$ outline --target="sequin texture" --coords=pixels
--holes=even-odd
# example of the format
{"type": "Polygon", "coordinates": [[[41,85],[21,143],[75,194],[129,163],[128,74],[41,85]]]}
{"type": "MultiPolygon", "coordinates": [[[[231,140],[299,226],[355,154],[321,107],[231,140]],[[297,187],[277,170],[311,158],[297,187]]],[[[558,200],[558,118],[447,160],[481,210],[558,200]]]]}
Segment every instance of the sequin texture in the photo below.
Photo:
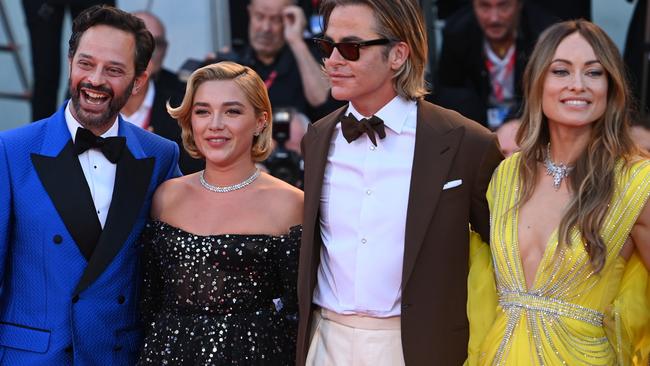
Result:
{"type": "Polygon", "coordinates": [[[147,224],[141,238],[144,266],[143,299],[141,305],[142,318],[146,327],[145,339],[138,365],[289,365],[294,363],[297,307],[296,288],[298,249],[302,228],[298,226],[292,228],[288,234],[280,236],[261,234],[230,234],[203,236],[192,234],[160,221],[154,221],[147,224]]]}
{"type": "Polygon", "coordinates": [[[600,234],[606,249],[606,260],[601,272],[595,272],[584,246],[583,238],[577,227],[571,228],[569,244],[559,244],[557,228],[549,237],[531,285],[527,286],[519,242],[519,212],[517,204],[520,198],[519,153],[503,161],[495,172],[489,187],[487,197],[490,205],[491,225],[490,247],[498,302],[494,307],[474,308],[473,319],[494,319],[485,330],[478,354],[477,365],[593,365],[627,365],[633,363],[622,360],[637,357],[635,339],[621,333],[616,329],[624,329],[631,334],[643,334],[646,330],[646,315],[641,304],[646,294],[645,284],[634,288],[631,282],[648,277],[644,267],[629,264],[620,254],[641,211],[650,197],[650,161],[641,160],[626,167],[624,159],[619,160],[614,171],[615,184],[608,211],[604,218],[600,234]],[[635,304],[635,310],[627,313],[627,319],[615,319],[617,311],[635,304]]]}

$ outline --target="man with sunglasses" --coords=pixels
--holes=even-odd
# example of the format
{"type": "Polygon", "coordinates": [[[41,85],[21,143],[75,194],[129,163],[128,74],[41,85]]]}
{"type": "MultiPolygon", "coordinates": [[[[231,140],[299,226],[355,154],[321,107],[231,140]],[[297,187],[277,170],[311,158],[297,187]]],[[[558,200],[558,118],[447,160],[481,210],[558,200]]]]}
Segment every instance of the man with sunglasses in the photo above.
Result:
{"type": "Polygon", "coordinates": [[[487,241],[489,234],[489,215],[485,191],[493,171],[502,158],[494,135],[478,124],[450,111],[424,101],[425,90],[424,71],[427,53],[426,32],[417,0],[325,0],[321,6],[325,29],[323,37],[316,41],[323,53],[325,70],[331,82],[333,97],[350,103],[311,125],[302,142],[305,165],[305,211],[298,284],[300,319],[297,350],[297,365],[461,365],[467,356],[468,324],[466,315],[469,225],[487,241]]]}

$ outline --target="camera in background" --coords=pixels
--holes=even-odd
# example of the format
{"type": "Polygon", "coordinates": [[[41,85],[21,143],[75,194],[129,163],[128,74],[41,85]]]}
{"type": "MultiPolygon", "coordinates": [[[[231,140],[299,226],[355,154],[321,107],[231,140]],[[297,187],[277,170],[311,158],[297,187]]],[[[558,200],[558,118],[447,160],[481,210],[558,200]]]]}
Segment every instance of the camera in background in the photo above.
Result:
{"type": "MultiPolygon", "coordinates": [[[[291,138],[291,127],[292,121],[297,112],[292,108],[275,108],[273,114],[273,120],[272,135],[275,142],[275,148],[271,155],[262,163],[271,175],[297,187],[302,189],[303,185],[304,170],[304,166],[303,160],[299,153],[287,148],[287,143],[291,138]]],[[[303,136],[295,136],[300,138],[303,136]]]]}

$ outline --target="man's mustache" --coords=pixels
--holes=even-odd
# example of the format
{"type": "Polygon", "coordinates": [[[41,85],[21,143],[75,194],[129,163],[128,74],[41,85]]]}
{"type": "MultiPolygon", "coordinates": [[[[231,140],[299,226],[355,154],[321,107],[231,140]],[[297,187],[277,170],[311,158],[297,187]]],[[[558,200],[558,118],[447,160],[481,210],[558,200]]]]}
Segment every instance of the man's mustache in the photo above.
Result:
{"type": "Polygon", "coordinates": [[[79,91],[82,88],[97,92],[102,93],[108,94],[111,97],[113,97],[113,91],[109,87],[103,86],[93,86],[92,84],[88,83],[80,83],[78,87],[79,91]]]}

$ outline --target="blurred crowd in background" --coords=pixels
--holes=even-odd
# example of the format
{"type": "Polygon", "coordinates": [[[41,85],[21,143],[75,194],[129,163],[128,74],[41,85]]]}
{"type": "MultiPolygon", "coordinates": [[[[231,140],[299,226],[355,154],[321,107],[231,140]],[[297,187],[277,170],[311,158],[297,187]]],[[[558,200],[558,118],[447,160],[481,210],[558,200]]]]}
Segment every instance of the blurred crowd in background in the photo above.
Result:
{"type": "MultiPolygon", "coordinates": [[[[273,109],[275,151],[264,165],[269,172],[300,187],[302,183],[302,160],[300,156],[300,141],[308,125],[344,104],[331,98],[328,82],[321,69],[322,61],[319,51],[312,41],[321,31],[322,21],[318,14],[319,0],[230,0],[228,4],[230,24],[230,45],[204,55],[187,55],[186,60],[178,70],[169,70],[163,67],[169,44],[165,25],[153,11],[144,10],[135,12],[144,22],[154,37],[156,48],[148,68],[150,79],[144,91],[132,97],[121,111],[125,119],[155,133],[177,142],[183,152],[179,126],[167,113],[167,104],[178,106],[185,92],[185,81],[193,70],[210,63],[223,60],[234,61],[250,67],[260,75],[268,90],[273,109]]],[[[430,29],[429,42],[433,44],[428,73],[431,92],[426,99],[452,109],[496,132],[505,156],[517,150],[515,141],[522,98],[521,77],[531,51],[540,33],[550,25],[561,20],[580,18],[591,19],[592,5],[590,0],[422,0],[421,5],[430,29]],[[435,30],[440,28],[442,36],[437,38],[435,30]]],[[[60,103],[59,89],[61,74],[62,31],[64,15],[69,12],[73,17],[85,8],[98,3],[116,5],[115,1],[55,0],[23,0],[22,4],[30,40],[32,74],[31,97],[31,114],[34,121],[50,116],[60,103]]],[[[638,112],[635,119],[634,136],[643,147],[650,148],[650,122],[648,118],[647,68],[644,64],[644,45],[648,44],[644,34],[647,16],[647,0],[637,0],[627,33],[624,52],[638,112]]],[[[181,171],[186,174],[202,170],[203,162],[183,153],[180,162],[181,171]]]]}

